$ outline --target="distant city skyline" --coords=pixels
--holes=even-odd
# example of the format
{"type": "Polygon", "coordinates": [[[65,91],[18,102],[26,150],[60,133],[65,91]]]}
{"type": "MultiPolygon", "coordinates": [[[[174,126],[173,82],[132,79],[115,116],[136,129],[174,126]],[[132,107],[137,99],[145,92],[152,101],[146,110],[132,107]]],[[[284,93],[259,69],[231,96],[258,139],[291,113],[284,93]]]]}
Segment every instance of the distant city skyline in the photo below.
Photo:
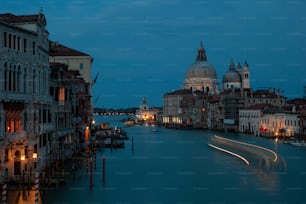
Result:
{"type": "Polygon", "coordinates": [[[99,72],[99,77],[93,88],[93,99],[95,107],[116,108],[135,107],[141,103],[142,97],[146,95],[149,106],[162,106],[163,94],[182,87],[187,69],[195,60],[201,40],[206,50],[208,62],[216,68],[220,89],[222,81],[222,77],[228,69],[232,58],[235,64],[248,62],[251,76],[251,87],[257,89],[270,87],[283,90],[288,98],[303,97],[306,83],[306,16],[304,12],[306,8],[306,2],[302,1],[277,0],[263,1],[208,1],[193,0],[189,1],[181,0],[170,1],[142,0],[123,0],[114,2],[106,1],[58,1],[15,1],[3,0],[1,4],[0,13],[12,13],[17,15],[30,14],[36,14],[42,8],[47,20],[47,28],[50,34],[50,40],[58,41],[62,44],[89,54],[94,58],[92,69],[92,80],[99,72]]]}

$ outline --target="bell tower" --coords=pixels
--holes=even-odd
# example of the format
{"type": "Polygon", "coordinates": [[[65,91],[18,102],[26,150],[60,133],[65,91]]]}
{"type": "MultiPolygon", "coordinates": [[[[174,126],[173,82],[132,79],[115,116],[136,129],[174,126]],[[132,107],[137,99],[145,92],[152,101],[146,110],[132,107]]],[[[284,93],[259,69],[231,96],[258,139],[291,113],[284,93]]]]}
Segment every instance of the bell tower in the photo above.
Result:
{"type": "Polygon", "coordinates": [[[240,71],[240,72],[242,80],[242,88],[250,88],[250,73],[247,61],[246,60],[244,66],[240,71]]]}

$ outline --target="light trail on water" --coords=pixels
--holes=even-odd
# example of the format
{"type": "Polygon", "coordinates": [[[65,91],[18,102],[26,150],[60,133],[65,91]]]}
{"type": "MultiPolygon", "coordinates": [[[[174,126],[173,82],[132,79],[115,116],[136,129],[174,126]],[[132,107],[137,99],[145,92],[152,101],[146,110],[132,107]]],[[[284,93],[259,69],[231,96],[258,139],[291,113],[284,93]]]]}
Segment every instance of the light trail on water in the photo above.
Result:
{"type": "Polygon", "coordinates": [[[249,165],[249,161],[245,158],[242,156],[238,154],[222,148],[216,146],[211,144],[208,144],[209,146],[216,149],[227,153],[237,157],[244,161],[247,165],[249,165]]]}
{"type": "Polygon", "coordinates": [[[278,155],[273,150],[260,146],[252,144],[247,143],[234,140],[233,140],[226,138],[214,135],[216,136],[213,137],[223,140],[225,140],[236,143],[248,146],[251,146],[257,148],[262,149],[271,153],[274,155],[274,160],[272,161],[276,162],[278,159],[278,155]]]}

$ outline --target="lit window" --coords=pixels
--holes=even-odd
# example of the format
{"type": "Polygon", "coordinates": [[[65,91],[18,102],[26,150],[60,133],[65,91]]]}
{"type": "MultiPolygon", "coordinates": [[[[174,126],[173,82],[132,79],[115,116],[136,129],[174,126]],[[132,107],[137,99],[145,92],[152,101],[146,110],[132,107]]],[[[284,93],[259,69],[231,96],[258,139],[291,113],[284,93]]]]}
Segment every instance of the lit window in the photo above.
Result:
{"type": "Polygon", "coordinates": [[[59,104],[62,104],[63,106],[65,99],[65,89],[63,88],[59,88],[59,93],[58,98],[59,104]]]}

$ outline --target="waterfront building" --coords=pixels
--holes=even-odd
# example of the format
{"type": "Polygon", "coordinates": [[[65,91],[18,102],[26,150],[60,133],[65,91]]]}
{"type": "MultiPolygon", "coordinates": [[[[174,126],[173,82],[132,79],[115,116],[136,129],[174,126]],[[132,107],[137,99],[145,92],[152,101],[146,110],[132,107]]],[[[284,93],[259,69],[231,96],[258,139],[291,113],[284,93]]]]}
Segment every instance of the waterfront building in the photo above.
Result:
{"type": "Polygon", "coordinates": [[[280,90],[276,91],[271,89],[263,90],[258,90],[254,91],[250,88],[251,89],[232,89],[224,90],[221,94],[221,98],[224,110],[224,129],[231,131],[238,132],[240,128],[239,125],[239,110],[242,109],[247,108],[251,106],[263,104],[261,105],[271,105],[279,107],[285,107],[285,97],[282,95],[280,95],[280,90]]]}
{"type": "Polygon", "coordinates": [[[81,131],[84,132],[86,127],[86,123],[88,119],[87,110],[90,106],[90,99],[88,96],[88,84],[81,78],[78,71],[69,70],[67,65],[59,63],[50,63],[51,70],[50,79],[50,94],[53,99],[52,107],[53,119],[55,129],[50,140],[51,146],[50,158],[51,162],[71,157],[75,153],[80,149],[80,143],[85,139],[84,134],[80,134],[81,131]]]}
{"type": "Polygon", "coordinates": [[[6,172],[8,181],[15,181],[20,180],[26,176],[42,169],[46,164],[46,157],[50,148],[48,142],[54,129],[51,119],[51,107],[52,99],[49,95],[49,47],[48,38],[49,34],[45,27],[47,23],[44,15],[41,10],[38,14],[32,15],[28,15],[0,14],[0,50],[1,54],[0,63],[0,153],[0,168],[1,172],[6,172]]]}
{"type": "Polygon", "coordinates": [[[146,97],[143,97],[142,101],[139,107],[140,108],[136,110],[136,117],[138,120],[145,121],[156,121],[158,115],[161,110],[159,109],[150,109],[146,99],[146,97]]]}
{"type": "MultiPolygon", "coordinates": [[[[77,71],[79,72],[81,77],[85,80],[85,82],[89,84],[88,91],[88,95],[92,97],[92,86],[94,82],[91,77],[91,71],[91,67],[93,62],[93,58],[88,54],[85,53],[63,45],[56,41],[49,41],[50,51],[49,62],[51,63],[56,62],[68,65],[68,69],[71,70],[77,71]]],[[[91,101],[91,105],[89,109],[88,109],[90,117],[93,115],[93,105],[91,101]]],[[[89,125],[92,119],[92,118],[90,118],[88,122],[88,126],[89,125]]]]}
{"type": "Polygon", "coordinates": [[[183,122],[182,109],[182,102],[184,97],[188,96],[192,96],[193,94],[192,90],[188,89],[184,89],[182,90],[178,90],[168,93],[164,94],[163,101],[163,115],[162,122],[165,126],[170,127],[178,127],[182,125],[190,125],[190,121],[186,118],[183,122]]]}
{"type": "Polygon", "coordinates": [[[202,41],[201,43],[197,53],[196,61],[190,65],[188,69],[187,70],[185,79],[184,84],[184,89],[190,89],[193,91],[202,91],[203,93],[212,94],[216,94],[219,92],[218,89],[218,83],[216,71],[214,67],[210,64],[207,61],[206,51],[205,50],[203,46],[202,41]]]}
{"type": "Polygon", "coordinates": [[[299,125],[300,131],[299,129],[300,134],[298,136],[297,134],[297,139],[306,141],[306,99],[298,98],[297,99],[293,99],[286,102],[287,104],[292,105],[296,108],[296,112],[297,111],[299,115],[298,114],[299,120],[299,125]]]}
{"type": "Polygon", "coordinates": [[[217,130],[222,130],[223,128],[224,115],[223,114],[223,107],[220,95],[213,95],[208,98],[207,108],[204,111],[202,108],[202,111],[207,112],[207,125],[208,129],[217,130]]]}
{"type": "Polygon", "coordinates": [[[300,130],[299,125],[299,119],[298,114],[295,110],[291,111],[280,110],[279,111],[278,106],[276,110],[270,109],[269,110],[265,110],[260,122],[260,126],[261,136],[263,133],[261,132],[264,132],[271,136],[280,137],[289,137],[293,136],[298,135],[300,130]]]}
{"type": "Polygon", "coordinates": [[[298,112],[296,110],[295,106],[286,106],[284,107],[274,106],[270,104],[257,104],[244,109],[239,109],[239,131],[241,132],[253,134],[257,136],[276,137],[282,137],[280,136],[287,137],[295,136],[300,133],[298,112]]]}
{"type": "Polygon", "coordinates": [[[263,109],[271,107],[266,105],[262,106],[262,104],[258,104],[260,105],[254,105],[250,107],[241,109],[239,111],[239,132],[253,134],[257,136],[261,135],[260,134],[260,126],[261,118],[263,114],[263,109]]]}
{"type": "MultiPolygon", "coordinates": [[[[7,175],[5,179],[10,182],[22,182],[34,180],[34,172],[45,172],[54,160],[65,159],[79,150],[81,141],[85,139],[83,134],[90,117],[91,103],[91,81],[85,81],[79,71],[69,69],[68,65],[57,63],[49,63],[49,34],[46,28],[46,19],[41,10],[38,14],[17,16],[12,14],[0,14],[0,50],[1,54],[0,63],[0,111],[0,170],[7,175]]],[[[90,66],[92,61],[91,56],[86,56],[84,62],[90,61],[90,66]]],[[[60,49],[53,53],[60,55],[60,49]]]]}

